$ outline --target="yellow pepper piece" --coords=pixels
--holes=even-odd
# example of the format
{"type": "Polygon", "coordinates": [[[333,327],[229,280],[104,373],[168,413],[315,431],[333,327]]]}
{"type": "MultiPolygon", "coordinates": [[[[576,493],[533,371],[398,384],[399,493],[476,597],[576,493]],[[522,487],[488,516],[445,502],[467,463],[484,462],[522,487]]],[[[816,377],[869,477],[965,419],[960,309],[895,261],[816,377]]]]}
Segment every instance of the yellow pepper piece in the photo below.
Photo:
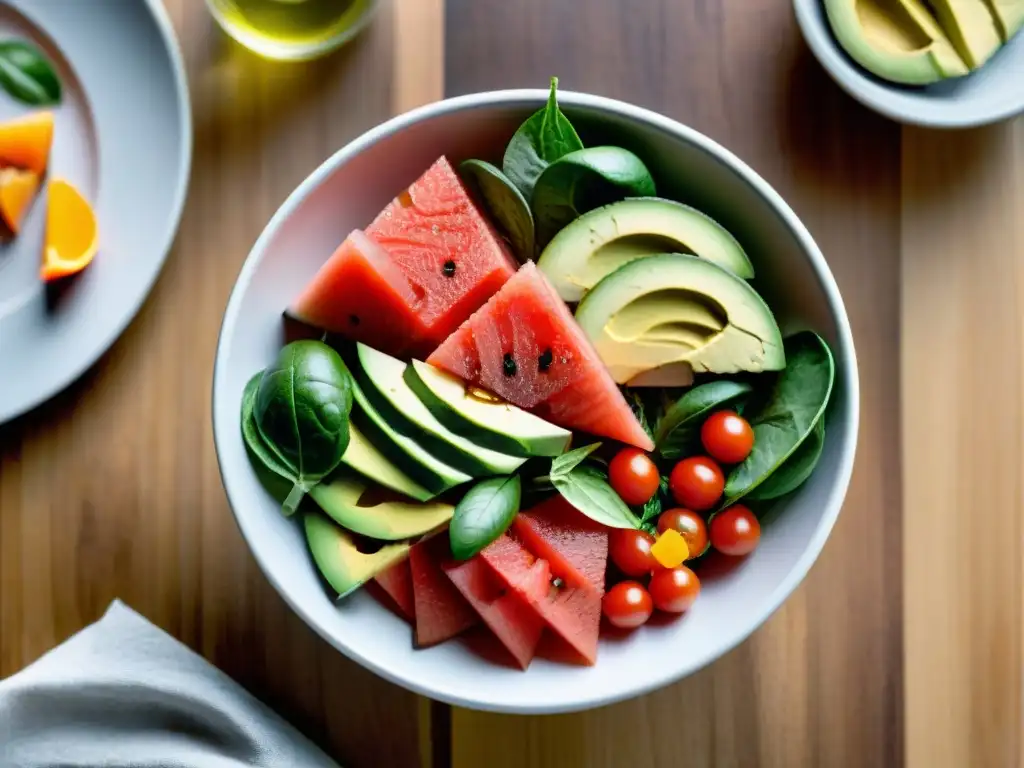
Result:
{"type": "Polygon", "coordinates": [[[674,568],[682,564],[689,556],[689,549],[685,539],[676,529],[669,529],[660,535],[651,548],[651,552],[660,565],[666,568],[674,568]]]}

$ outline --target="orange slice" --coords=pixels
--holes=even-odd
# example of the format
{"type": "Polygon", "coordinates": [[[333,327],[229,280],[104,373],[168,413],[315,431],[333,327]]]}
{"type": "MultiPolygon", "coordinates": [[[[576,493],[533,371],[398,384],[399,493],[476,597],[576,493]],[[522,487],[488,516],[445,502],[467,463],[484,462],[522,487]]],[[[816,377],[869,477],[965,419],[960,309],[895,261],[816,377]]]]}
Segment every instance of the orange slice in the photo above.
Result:
{"type": "Polygon", "coordinates": [[[48,282],[74,274],[85,268],[92,260],[98,250],[98,230],[94,211],[89,203],[73,185],[64,179],[53,179],[48,186],[48,204],[45,241],[41,278],[48,282]]]}
{"type": "Polygon", "coordinates": [[[12,168],[0,169],[0,216],[7,225],[12,233],[17,234],[24,216],[34,198],[39,186],[39,177],[34,171],[24,171],[12,168]]]}
{"type": "Polygon", "coordinates": [[[46,169],[54,131],[54,117],[51,111],[40,111],[0,124],[0,165],[11,166],[32,171],[42,177],[46,169]]]}

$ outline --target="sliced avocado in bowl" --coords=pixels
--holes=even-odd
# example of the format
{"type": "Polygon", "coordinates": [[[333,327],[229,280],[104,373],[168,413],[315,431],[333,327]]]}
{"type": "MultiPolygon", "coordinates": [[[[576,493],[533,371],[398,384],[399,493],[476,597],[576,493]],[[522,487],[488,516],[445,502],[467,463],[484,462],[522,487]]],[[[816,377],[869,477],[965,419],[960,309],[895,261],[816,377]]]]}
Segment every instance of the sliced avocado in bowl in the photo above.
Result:
{"type": "Polygon", "coordinates": [[[405,370],[406,381],[415,394],[448,429],[492,450],[522,457],[562,455],[572,439],[570,432],[514,406],[489,393],[468,386],[459,378],[426,363],[414,360],[405,370]]]}
{"type": "Polygon", "coordinates": [[[1003,42],[1009,42],[1024,26],[1024,0],[985,0],[995,18],[1003,42]]]}
{"type": "Polygon", "coordinates": [[[382,541],[404,540],[425,534],[447,523],[453,515],[454,506],[440,502],[419,502],[389,494],[382,488],[354,474],[342,472],[315,486],[309,494],[325,513],[339,525],[352,532],[382,541]]]}
{"type": "Polygon", "coordinates": [[[930,6],[954,48],[970,69],[976,69],[984,65],[1001,47],[1003,42],[997,20],[986,0],[929,0],[930,6]]]}
{"type": "Polygon", "coordinates": [[[356,347],[355,359],[351,369],[364,393],[383,418],[398,431],[411,438],[443,462],[473,477],[513,474],[525,461],[525,457],[512,456],[485,448],[447,428],[417,396],[404,378],[407,365],[402,361],[359,343],[356,347]]]}
{"type": "Polygon", "coordinates": [[[418,501],[426,501],[437,495],[421,485],[404,472],[379,451],[355,424],[349,423],[350,442],[342,458],[342,464],[371,480],[381,485],[418,501]]]}
{"type": "Polygon", "coordinates": [[[447,464],[435,456],[412,438],[396,430],[371,403],[357,381],[353,381],[353,393],[354,405],[351,416],[352,421],[381,453],[391,458],[393,464],[417,483],[436,495],[472,479],[469,475],[447,464]]]}
{"type": "Polygon", "coordinates": [[[742,278],[753,278],[754,270],[743,248],[729,232],[712,219],[694,208],[671,200],[652,198],[631,198],[592,210],[569,223],[551,240],[538,259],[537,265],[553,283],[561,296],[568,304],[580,301],[584,294],[608,274],[632,260],[654,254],[670,252],[690,253],[712,261],[742,278]]]}
{"type": "Polygon", "coordinates": [[[680,254],[661,254],[631,261],[605,277],[583,298],[574,316],[595,347],[616,382],[627,383],[645,372],[675,363],[685,362],[697,373],[729,373],[780,370],[785,367],[785,355],[780,330],[769,307],[748,283],[706,259],[680,254]]]}
{"type": "Polygon", "coordinates": [[[307,542],[314,561],[323,577],[339,597],[346,597],[366,582],[409,555],[410,545],[405,542],[389,544],[372,553],[360,552],[352,536],[320,512],[312,511],[304,515],[304,525],[307,542]]]}
{"type": "Polygon", "coordinates": [[[969,69],[935,19],[921,0],[825,0],[825,7],[832,30],[843,49],[859,64],[872,73],[888,81],[911,85],[925,85],[968,74],[969,69]]]}

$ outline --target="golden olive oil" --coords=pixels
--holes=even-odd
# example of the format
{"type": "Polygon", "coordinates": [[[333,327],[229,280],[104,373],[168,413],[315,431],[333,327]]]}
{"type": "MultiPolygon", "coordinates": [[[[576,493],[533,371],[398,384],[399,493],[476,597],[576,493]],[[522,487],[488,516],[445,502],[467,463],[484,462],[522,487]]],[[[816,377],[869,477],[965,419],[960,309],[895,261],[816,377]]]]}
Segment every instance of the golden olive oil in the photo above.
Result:
{"type": "Polygon", "coordinates": [[[376,0],[206,0],[212,13],[225,31],[243,45],[259,54],[272,59],[291,60],[309,59],[327,52],[349,40],[367,23],[376,4],[376,0]]]}

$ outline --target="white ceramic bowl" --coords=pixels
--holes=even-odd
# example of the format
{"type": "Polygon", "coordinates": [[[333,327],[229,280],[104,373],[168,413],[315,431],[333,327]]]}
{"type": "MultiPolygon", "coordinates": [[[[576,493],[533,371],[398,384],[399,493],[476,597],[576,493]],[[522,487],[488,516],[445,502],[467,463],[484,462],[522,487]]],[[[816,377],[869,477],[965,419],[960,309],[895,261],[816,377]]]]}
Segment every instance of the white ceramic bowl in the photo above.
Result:
{"type": "Polygon", "coordinates": [[[823,0],[794,0],[794,8],[799,26],[812,52],[837,83],[848,93],[869,108],[899,122],[934,128],[964,128],[996,122],[1024,112],[1024,33],[1019,34],[1001,49],[985,66],[965,77],[946,81],[925,87],[904,86],[878,79],[850,58],[836,40],[826,15],[823,0]]]}
{"type": "Polygon", "coordinates": [[[807,574],[836,521],[850,480],[857,438],[859,397],[855,353],[846,311],[825,259],[795,214],[769,185],[732,154],[696,131],[657,114],[617,101],[565,91],[560,102],[589,145],[599,137],[635,149],[654,171],[660,193],[696,204],[729,228],[746,247],[758,273],[756,285],[774,309],[784,333],[809,326],[827,338],[837,359],[838,375],[827,426],[827,443],[818,470],[763,533],[760,549],[729,575],[705,580],[700,599],[687,616],[665,626],[647,626],[625,641],[602,641],[597,664],[589,669],[536,660],[526,672],[493,665],[455,641],[427,650],[413,650],[409,627],[363,592],[337,604],[322,587],[297,522],[284,518],[250,466],[239,428],[240,397],[248,377],[271,362],[283,341],[281,312],[352,228],[365,226],[379,210],[444,152],[453,162],[468,157],[496,158],[519,123],[545,102],[546,90],[523,90],[475,94],[435,103],[388,121],[339,150],[294,191],[271,220],[247,258],[227,306],[217,352],[213,389],[213,424],[222,477],[237,522],[260,567],[287,602],[319,634],[346,655],[389,680],[430,697],[471,708],[522,713],[562,712],[589,708],[641,694],[693,673],[742,641],[775,611],[807,574]]]}

